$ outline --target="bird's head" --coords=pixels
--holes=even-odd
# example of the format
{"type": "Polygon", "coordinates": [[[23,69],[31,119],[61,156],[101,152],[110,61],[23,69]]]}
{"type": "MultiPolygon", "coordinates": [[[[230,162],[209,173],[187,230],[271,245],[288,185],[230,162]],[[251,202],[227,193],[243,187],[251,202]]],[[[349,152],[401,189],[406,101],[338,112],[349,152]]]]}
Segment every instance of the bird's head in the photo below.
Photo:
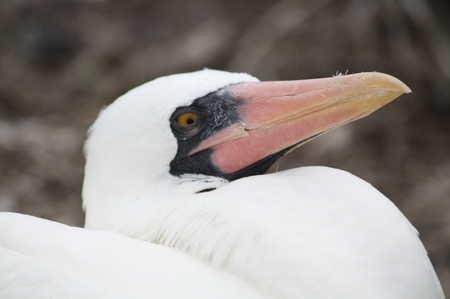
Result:
{"type": "Polygon", "coordinates": [[[132,202],[144,201],[156,195],[163,200],[174,194],[178,196],[192,195],[217,188],[224,184],[245,177],[264,173],[278,159],[289,151],[322,134],[349,122],[359,119],[371,113],[402,94],[410,91],[406,85],[391,76],[378,73],[366,73],[322,79],[278,82],[260,82],[251,75],[205,70],[159,78],[134,89],[119,98],[102,112],[91,128],[85,150],[87,160],[83,190],[84,206],[87,212],[87,225],[94,219],[93,215],[111,206],[119,212],[132,202]]]}

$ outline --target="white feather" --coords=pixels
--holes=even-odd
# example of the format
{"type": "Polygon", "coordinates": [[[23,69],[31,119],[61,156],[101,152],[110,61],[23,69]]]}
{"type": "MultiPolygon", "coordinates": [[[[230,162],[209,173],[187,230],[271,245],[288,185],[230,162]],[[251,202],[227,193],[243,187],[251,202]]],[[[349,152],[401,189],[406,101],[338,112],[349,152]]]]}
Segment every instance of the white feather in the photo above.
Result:
{"type": "Polygon", "coordinates": [[[176,250],[129,238],[118,233],[109,231],[97,231],[72,227],[31,216],[9,213],[0,213],[0,274],[2,285],[0,289],[0,298],[225,298],[261,298],[259,294],[248,284],[224,271],[220,271],[176,250]]]}

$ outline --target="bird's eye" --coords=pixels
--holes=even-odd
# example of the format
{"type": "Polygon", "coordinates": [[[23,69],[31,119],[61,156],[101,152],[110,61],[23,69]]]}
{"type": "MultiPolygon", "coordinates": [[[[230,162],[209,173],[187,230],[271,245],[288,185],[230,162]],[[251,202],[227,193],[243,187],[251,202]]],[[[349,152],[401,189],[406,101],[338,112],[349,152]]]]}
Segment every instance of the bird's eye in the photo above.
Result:
{"type": "Polygon", "coordinates": [[[202,112],[199,108],[190,106],[192,107],[181,107],[176,110],[170,119],[171,123],[171,128],[176,137],[180,140],[187,140],[195,136],[204,129],[206,124],[205,119],[202,112]]]}
{"type": "Polygon", "coordinates": [[[177,123],[182,126],[189,126],[194,124],[198,119],[198,114],[191,112],[187,112],[178,116],[176,120],[177,123]]]}

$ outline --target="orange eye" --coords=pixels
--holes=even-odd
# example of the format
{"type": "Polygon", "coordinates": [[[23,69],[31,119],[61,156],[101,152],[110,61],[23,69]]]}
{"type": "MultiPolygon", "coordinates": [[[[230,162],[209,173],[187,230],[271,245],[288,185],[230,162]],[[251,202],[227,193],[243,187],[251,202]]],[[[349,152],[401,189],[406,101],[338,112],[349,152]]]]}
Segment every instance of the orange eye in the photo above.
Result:
{"type": "Polygon", "coordinates": [[[193,124],[197,121],[198,117],[198,115],[194,113],[190,112],[180,114],[176,120],[179,125],[184,126],[188,126],[193,124]]]}

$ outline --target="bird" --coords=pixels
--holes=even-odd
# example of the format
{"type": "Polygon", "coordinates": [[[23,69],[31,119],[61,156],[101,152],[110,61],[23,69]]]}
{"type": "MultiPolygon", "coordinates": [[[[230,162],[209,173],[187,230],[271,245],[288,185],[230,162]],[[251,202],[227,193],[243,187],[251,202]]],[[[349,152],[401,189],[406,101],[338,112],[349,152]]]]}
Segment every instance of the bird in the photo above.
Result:
{"type": "Polygon", "coordinates": [[[85,228],[77,228],[30,216],[11,213],[0,213],[0,277],[7,287],[0,290],[1,298],[90,298],[94,297],[123,298],[338,298],[384,298],[445,298],[442,288],[416,230],[394,204],[370,184],[345,171],[321,166],[303,167],[267,174],[267,170],[281,157],[307,142],[329,131],[370,114],[410,90],[403,82],[389,75],[373,72],[305,80],[262,82],[248,74],[205,69],[194,72],[160,77],[129,91],[103,110],[89,131],[84,150],[86,159],[82,196],[85,213],[85,228]]]}

